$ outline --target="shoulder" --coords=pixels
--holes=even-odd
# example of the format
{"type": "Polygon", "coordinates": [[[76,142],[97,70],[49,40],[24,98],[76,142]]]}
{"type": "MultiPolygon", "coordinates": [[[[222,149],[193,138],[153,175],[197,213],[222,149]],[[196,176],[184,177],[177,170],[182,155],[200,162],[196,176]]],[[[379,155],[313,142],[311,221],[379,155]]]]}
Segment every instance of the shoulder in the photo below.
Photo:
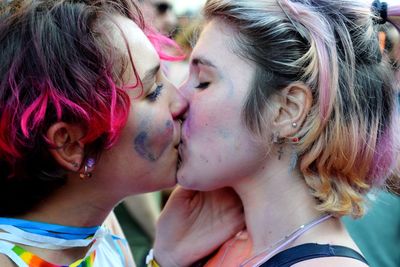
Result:
{"type": "Polygon", "coordinates": [[[350,258],[340,257],[326,257],[322,258],[317,258],[300,262],[293,265],[291,266],[294,267],[335,267],[339,266],[344,267],[368,267],[368,265],[358,260],[350,258]]]}
{"type": "Polygon", "coordinates": [[[0,254],[0,266],[3,267],[16,267],[16,266],[6,255],[2,254],[0,254]]]}
{"type": "Polygon", "coordinates": [[[122,229],[116,216],[115,215],[115,214],[113,210],[108,216],[105,221],[104,220],[103,226],[109,230],[112,234],[122,238],[125,238],[122,229]]]}
{"type": "Polygon", "coordinates": [[[112,211],[108,216],[103,224],[103,226],[110,230],[111,234],[118,237],[122,239],[118,241],[119,245],[120,249],[121,249],[125,259],[125,263],[128,263],[127,266],[136,266],[134,262],[133,255],[131,251],[129,246],[126,245],[127,243],[121,241],[121,240],[125,240],[126,242],[126,238],[120,225],[118,220],[113,211],[112,211]]]}

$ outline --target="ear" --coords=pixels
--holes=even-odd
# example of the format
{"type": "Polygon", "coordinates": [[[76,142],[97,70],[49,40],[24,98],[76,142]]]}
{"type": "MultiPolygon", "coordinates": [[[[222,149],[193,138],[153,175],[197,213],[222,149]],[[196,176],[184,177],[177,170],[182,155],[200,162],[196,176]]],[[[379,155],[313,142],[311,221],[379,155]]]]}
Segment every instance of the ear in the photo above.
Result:
{"type": "Polygon", "coordinates": [[[63,122],[57,122],[50,127],[47,132],[47,138],[50,143],[54,145],[49,151],[57,162],[67,170],[74,171],[79,171],[82,161],[84,157],[84,146],[80,139],[85,135],[83,129],[79,126],[74,124],[70,124],[63,122]]]}
{"type": "Polygon", "coordinates": [[[312,103],[312,95],[311,90],[308,86],[303,83],[296,82],[291,84],[282,90],[281,91],[278,97],[278,103],[275,116],[274,122],[274,128],[279,129],[279,133],[281,137],[288,137],[293,136],[296,134],[306,118],[310,110],[312,103]]]}

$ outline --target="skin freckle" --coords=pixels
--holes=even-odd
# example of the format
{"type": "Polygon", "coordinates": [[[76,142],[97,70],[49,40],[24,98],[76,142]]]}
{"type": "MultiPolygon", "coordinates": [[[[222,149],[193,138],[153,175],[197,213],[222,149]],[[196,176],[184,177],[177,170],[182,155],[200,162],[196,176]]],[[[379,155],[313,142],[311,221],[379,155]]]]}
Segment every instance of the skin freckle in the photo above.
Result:
{"type": "Polygon", "coordinates": [[[208,163],[209,163],[209,160],[205,157],[207,156],[201,155],[200,158],[203,162],[208,163]]]}
{"type": "Polygon", "coordinates": [[[219,134],[225,139],[229,139],[232,135],[229,130],[225,129],[219,129],[219,134]]]}

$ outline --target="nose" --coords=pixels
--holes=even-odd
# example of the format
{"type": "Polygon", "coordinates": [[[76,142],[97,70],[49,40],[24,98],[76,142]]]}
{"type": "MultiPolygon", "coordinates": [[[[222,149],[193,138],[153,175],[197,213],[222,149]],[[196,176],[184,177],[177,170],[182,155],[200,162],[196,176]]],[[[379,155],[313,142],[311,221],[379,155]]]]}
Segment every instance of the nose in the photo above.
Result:
{"type": "Polygon", "coordinates": [[[178,119],[182,117],[186,112],[188,108],[189,104],[187,99],[174,87],[173,88],[174,92],[172,100],[170,104],[170,109],[173,119],[178,119]]]}
{"type": "Polygon", "coordinates": [[[196,91],[193,87],[189,82],[188,79],[180,85],[178,89],[179,93],[183,95],[184,98],[189,101],[191,100],[193,96],[196,91]]]}

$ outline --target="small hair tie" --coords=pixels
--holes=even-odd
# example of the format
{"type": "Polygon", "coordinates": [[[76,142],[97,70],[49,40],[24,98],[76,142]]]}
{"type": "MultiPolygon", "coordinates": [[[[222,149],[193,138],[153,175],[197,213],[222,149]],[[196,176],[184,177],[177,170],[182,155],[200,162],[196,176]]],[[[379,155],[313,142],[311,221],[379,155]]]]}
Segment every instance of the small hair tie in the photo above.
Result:
{"type": "Polygon", "coordinates": [[[376,16],[373,20],[375,24],[384,24],[387,22],[388,16],[388,6],[386,2],[381,2],[378,0],[374,0],[374,1],[372,4],[372,10],[373,12],[376,16]]]}

